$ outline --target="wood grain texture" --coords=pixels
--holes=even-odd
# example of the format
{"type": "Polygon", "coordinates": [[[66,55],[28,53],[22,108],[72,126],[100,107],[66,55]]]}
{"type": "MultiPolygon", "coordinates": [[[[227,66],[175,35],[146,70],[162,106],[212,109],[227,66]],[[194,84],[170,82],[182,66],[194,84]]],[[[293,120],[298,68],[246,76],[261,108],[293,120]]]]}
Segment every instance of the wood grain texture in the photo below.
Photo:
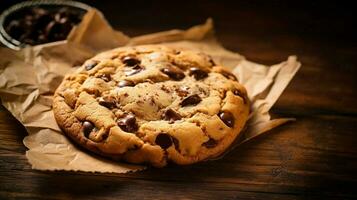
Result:
{"type": "Polygon", "coordinates": [[[129,174],[95,174],[64,172],[40,172],[31,170],[24,157],[25,148],[20,143],[26,131],[21,128],[13,128],[18,123],[5,111],[0,111],[0,123],[1,131],[1,139],[0,152],[1,156],[0,187],[0,197],[39,198],[47,199],[47,194],[55,194],[53,199],[61,199],[71,197],[102,199],[114,197],[127,198],[164,198],[173,195],[179,198],[215,199],[219,198],[228,199],[234,198],[245,199],[253,198],[295,199],[304,197],[349,198],[357,197],[353,188],[357,183],[357,177],[353,172],[357,166],[357,150],[355,146],[357,140],[355,136],[357,128],[350,124],[357,124],[357,119],[337,116],[297,116],[297,121],[276,129],[270,133],[240,147],[231,152],[221,160],[202,163],[190,166],[172,166],[162,169],[151,169],[142,172],[129,174]]]}
{"type": "Polygon", "coordinates": [[[352,12],[348,4],[314,3],[301,1],[288,3],[281,1],[260,2],[256,1],[234,2],[197,1],[189,3],[180,2],[173,5],[163,1],[158,2],[126,1],[116,4],[111,1],[89,2],[104,12],[112,25],[130,35],[137,35],[175,28],[185,28],[202,22],[208,17],[214,17],[218,39],[228,49],[240,52],[250,60],[266,64],[273,64],[286,59],[290,54],[297,54],[303,66],[272,110],[274,117],[296,117],[297,121],[287,124],[237,148],[220,160],[202,163],[189,166],[172,166],[162,169],[152,168],[142,172],[126,174],[100,174],[65,172],[44,172],[32,170],[24,155],[26,149],[21,142],[27,131],[1,106],[0,110],[0,199],[177,199],[356,199],[357,170],[357,110],[356,101],[357,47],[354,27],[356,23],[352,17],[352,12]]]}

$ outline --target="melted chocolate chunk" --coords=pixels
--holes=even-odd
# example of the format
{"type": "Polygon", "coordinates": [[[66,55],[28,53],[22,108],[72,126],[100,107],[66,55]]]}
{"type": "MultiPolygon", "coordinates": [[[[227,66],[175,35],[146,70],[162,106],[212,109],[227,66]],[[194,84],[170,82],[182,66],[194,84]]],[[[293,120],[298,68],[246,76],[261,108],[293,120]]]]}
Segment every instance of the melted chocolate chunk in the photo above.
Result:
{"type": "Polygon", "coordinates": [[[192,105],[196,105],[201,102],[202,99],[198,96],[200,95],[194,94],[196,95],[192,95],[184,99],[180,104],[180,105],[184,107],[185,106],[192,105]]]}
{"type": "Polygon", "coordinates": [[[139,61],[136,57],[130,56],[127,56],[123,57],[122,61],[126,66],[133,67],[140,64],[140,59],[139,61]]]}
{"type": "Polygon", "coordinates": [[[164,120],[170,121],[172,123],[177,120],[180,120],[182,118],[180,114],[179,114],[173,110],[171,109],[167,109],[169,110],[166,110],[163,116],[164,120]]]}
{"type": "Polygon", "coordinates": [[[87,71],[90,70],[95,67],[98,63],[99,62],[95,61],[92,60],[90,61],[85,64],[85,68],[87,71]]]}
{"type": "Polygon", "coordinates": [[[116,103],[114,98],[106,97],[100,97],[98,103],[103,106],[108,108],[112,108],[116,106],[116,103]]]}
{"type": "Polygon", "coordinates": [[[160,70],[167,75],[172,79],[178,81],[178,80],[182,80],[185,76],[185,75],[182,70],[175,67],[169,66],[171,67],[164,68],[160,70]]]}
{"type": "Polygon", "coordinates": [[[215,148],[213,147],[217,146],[217,141],[211,138],[207,141],[208,142],[203,143],[203,147],[204,146],[207,148],[215,148]]]}
{"type": "Polygon", "coordinates": [[[155,141],[155,143],[161,147],[161,148],[166,149],[170,147],[173,143],[171,136],[166,133],[159,133],[156,138],[155,141]]]}
{"type": "Polygon", "coordinates": [[[107,132],[103,134],[101,140],[106,140],[108,138],[109,134],[108,132],[107,132]]]}
{"type": "Polygon", "coordinates": [[[219,113],[218,114],[219,117],[228,127],[233,128],[234,126],[234,118],[233,114],[227,111],[223,111],[219,113]]]}
{"type": "Polygon", "coordinates": [[[135,86],[135,83],[133,81],[127,80],[122,80],[118,83],[118,87],[120,88],[125,87],[131,87],[135,86]]]}
{"type": "Polygon", "coordinates": [[[220,73],[228,79],[236,81],[238,81],[235,75],[230,72],[226,71],[221,71],[220,73]]]}
{"type": "Polygon", "coordinates": [[[200,80],[205,78],[208,77],[208,73],[207,72],[195,67],[194,67],[190,68],[190,70],[189,75],[191,76],[195,76],[193,77],[197,80],[200,80]]]}
{"type": "Polygon", "coordinates": [[[178,96],[182,97],[186,97],[189,93],[188,91],[189,87],[183,86],[175,90],[178,96]]]}
{"type": "Polygon", "coordinates": [[[109,82],[111,79],[111,75],[109,74],[103,74],[98,77],[100,78],[106,82],[109,82]]]}
{"type": "Polygon", "coordinates": [[[242,95],[242,94],[238,89],[234,89],[236,90],[233,90],[233,94],[237,96],[241,96],[239,97],[243,98],[243,101],[245,105],[247,101],[244,95],[242,95]]]}
{"type": "Polygon", "coordinates": [[[88,138],[89,135],[92,131],[94,129],[94,125],[90,122],[88,121],[84,121],[83,124],[83,130],[84,136],[88,138]]]}
{"type": "Polygon", "coordinates": [[[135,115],[134,115],[130,113],[130,114],[125,115],[123,118],[119,119],[119,121],[117,123],[120,128],[126,132],[136,132],[138,128],[137,123],[136,125],[136,120],[135,115]]]}
{"type": "Polygon", "coordinates": [[[138,65],[137,65],[131,69],[127,71],[125,71],[126,76],[130,76],[138,73],[144,69],[140,66],[138,65]]]}

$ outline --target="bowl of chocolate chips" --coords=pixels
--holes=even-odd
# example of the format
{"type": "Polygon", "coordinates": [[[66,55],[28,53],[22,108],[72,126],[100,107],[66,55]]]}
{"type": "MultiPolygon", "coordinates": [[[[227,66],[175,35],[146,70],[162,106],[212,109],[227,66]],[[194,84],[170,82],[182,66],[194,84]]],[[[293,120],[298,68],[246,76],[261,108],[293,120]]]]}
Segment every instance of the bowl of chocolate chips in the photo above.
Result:
{"type": "Polygon", "coordinates": [[[26,1],[15,5],[7,9],[0,16],[0,39],[3,44],[11,49],[18,50],[26,46],[32,46],[56,41],[65,40],[67,36],[75,25],[79,24],[84,15],[91,7],[82,3],[74,1],[58,1],[38,0],[36,1],[26,1]]]}

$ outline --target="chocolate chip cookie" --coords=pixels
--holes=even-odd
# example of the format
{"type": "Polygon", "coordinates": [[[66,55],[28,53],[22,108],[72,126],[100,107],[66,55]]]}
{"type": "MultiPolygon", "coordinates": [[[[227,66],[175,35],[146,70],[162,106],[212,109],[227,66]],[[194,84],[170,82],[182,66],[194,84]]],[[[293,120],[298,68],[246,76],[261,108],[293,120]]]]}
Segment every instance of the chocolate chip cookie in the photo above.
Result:
{"type": "Polygon", "coordinates": [[[54,95],[53,110],[58,124],[64,132],[76,142],[87,149],[101,155],[125,161],[131,163],[149,163],[157,167],[165,166],[169,162],[180,164],[190,164],[218,156],[228,147],[240,133],[247,120],[249,112],[249,104],[245,88],[241,85],[230,71],[217,64],[207,55],[201,52],[185,50],[181,51],[158,45],[145,45],[147,46],[123,47],[102,53],[88,60],[80,67],[76,73],[66,76],[54,95]]]}

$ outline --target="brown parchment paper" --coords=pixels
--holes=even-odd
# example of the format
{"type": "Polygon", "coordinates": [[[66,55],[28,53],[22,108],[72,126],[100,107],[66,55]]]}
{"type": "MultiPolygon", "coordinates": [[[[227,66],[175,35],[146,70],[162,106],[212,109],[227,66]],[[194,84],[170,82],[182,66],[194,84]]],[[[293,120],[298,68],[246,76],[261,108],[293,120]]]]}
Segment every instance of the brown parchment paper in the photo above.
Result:
{"type": "Polygon", "coordinates": [[[101,13],[95,10],[91,10],[85,16],[82,22],[71,32],[66,41],[62,41],[26,48],[19,51],[15,51],[8,49],[0,48],[0,96],[3,104],[25,127],[29,135],[24,138],[23,142],[28,149],[26,156],[33,169],[44,170],[67,170],[93,172],[108,172],[123,173],[145,169],[145,166],[128,164],[112,161],[87,152],[76,146],[62,133],[55,121],[52,110],[52,96],[55,90],[62,80],[65,74],[72,72],[87,59],[102,51],[121,46],[145,44],[162,44],[182,49],[191,49],[205,52],[211,55],[215,61],[231,68],[240,81],[248,90],[249,98],[252,103],[252,112],[242,139],[230,148],[232,148],[292,119],[288,118],[278,119],[270,119],[269,111],[300,67],[300,64],[295,56],[291,56],[285,61],[276,65],[270,66],[261,65],[247,60],[239,54],[225,50],[216,40],[214,36],[212,19],[208,19],[205,24],[195,26],[187,30],[172,30],[130,38],[121,32],[113,30],[101,13]]]}

